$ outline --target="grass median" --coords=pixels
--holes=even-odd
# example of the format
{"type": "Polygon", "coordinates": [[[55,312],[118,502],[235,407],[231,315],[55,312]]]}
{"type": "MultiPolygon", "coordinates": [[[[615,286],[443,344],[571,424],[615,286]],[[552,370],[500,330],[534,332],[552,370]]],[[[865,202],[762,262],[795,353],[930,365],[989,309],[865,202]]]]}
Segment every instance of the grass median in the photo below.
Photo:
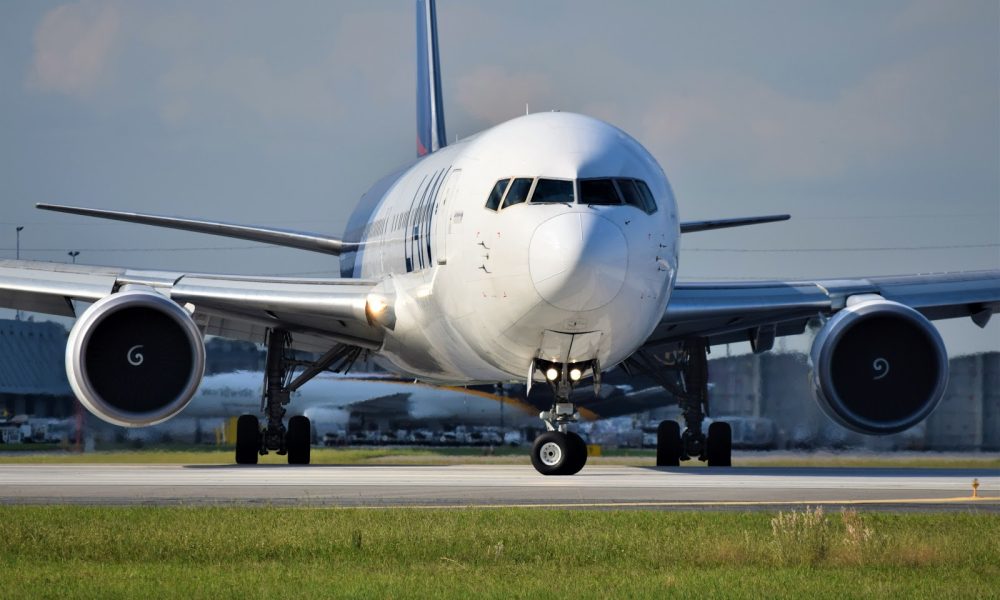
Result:
{"type": "Polygon", "coordinates": [[[882,514],[810,510],[780,513],[697,513],[504,509],[355,509],[0,506],[0,596],[15,598],[50,597],[264,598],[287,597],[469,598],[548,597],[909,597],[994,598],[1000,586],[1000,517],[988,514],[882,514]]]}

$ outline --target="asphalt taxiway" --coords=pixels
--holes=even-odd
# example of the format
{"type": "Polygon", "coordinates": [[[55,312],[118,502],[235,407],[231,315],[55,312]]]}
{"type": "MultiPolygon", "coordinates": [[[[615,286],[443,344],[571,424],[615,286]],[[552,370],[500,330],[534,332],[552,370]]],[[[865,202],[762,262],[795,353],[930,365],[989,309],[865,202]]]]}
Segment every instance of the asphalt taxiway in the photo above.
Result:
{"type": "Polygon", "coordinates": [[[543,477],[529,466],[507,465],[406,466],[162,465],[0,465],[0,503],[52,504],[57,503],[122,505],[127,504],[186,505],[222,504],[386,507],[536,506],[590,508],[693,509],[779,508],[800,505],[854,506],[885,509],[982,510],[1000,513],[1000,469],[804,468],[767,467],[720,469],[698,468],[659,469],[638,467],[592,466],[570,477],[543,477]],[[973,498],[972,481],[979,480],[978,498],[973,498]]]}

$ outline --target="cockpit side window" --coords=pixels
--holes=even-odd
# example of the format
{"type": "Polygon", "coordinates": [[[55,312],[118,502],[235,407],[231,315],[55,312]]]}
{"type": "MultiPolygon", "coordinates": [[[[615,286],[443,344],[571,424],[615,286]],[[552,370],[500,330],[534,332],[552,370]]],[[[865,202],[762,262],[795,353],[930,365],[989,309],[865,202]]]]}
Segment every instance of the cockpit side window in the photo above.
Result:
{"type": "Polygon", "coordinates": [[[507,188],[510,178],[498,180],[489,196],[485,206],[488,209],[495,211],[499,208],[504,192],[507,188]]]}
{"type": "Polygon", "coordinates": [[[531,203],[567,203],[572,204],[574,201],[573,181],[569,180],[539,179],[531,197],[531,203]]]}
{"type": "Polygon", "coordinates": [[[580,203],[591,205],[616,205],[623,203],[618,193],[615,185],[612,179],[581,179],[579,183],[580,203]]]}
{"type": "Polygon", "coordinates": [[[533,182],[533,178],[517,178],[512,181],[506,195],[503,206],[505,208],[521,203],[526,201],[533,182]]]}
{"type": "Polygon", "coordinates": [[[616,182],[623,197],[626,204],[634,206],[642,210],[648,214],[654,213],[657,209],[655,202],[651,193],[646,183],[640,180],[630,179],[617,179],[616,182]]]}

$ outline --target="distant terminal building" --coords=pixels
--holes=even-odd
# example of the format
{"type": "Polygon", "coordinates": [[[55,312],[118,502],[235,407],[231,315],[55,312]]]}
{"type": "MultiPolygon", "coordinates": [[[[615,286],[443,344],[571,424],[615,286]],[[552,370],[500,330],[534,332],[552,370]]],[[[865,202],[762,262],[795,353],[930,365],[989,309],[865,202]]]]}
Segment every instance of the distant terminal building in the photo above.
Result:
{"type": "Polygon", "coordinates": [[[62,325],[52,322],[36,322],[28,320],[0,320],[0,416],[28,415],[42,417],[65,418],[74,413],[73,398],[64,367],[64,356],[68,333],[62,325]]]}
{"type": "Polygon", "coordinates": [[[899,434],[882,437],[865,436],[851,432],[828,419],[813,400],[809,366],[805,355],[765,353],[718,358],[709,362],[711,414],[715,416],[760,417],[771,422],[774,429],[772,446],[777,448],[845,446],[879,449],[1000,451],[1000,352],[955,357],[950,360],[950,377],[946,394],[938,408],[921,424],[899,434]]]}
{"type": "MultiPolygon", "coordinates": [[[[925,422],[902,433],[882,438],[855,434],[833,423],[821,412],[813,399],[808,364],[804,354],[772,353],[715,358],[709,362],[711,415],[718,417],[745,417],[744,423],[767,428],[766,445],[773,448],[860,447],[875,449],[955,450],[1000,451],[1000,352],[952,358],[950,362],[951,374],[947,392],[940,406],[925,422]]],[[[66,377],[64,359],[67,331],[60,323],[25,320],[0,320],[0,417],[20,415],[61,419],[73,416],[76,404],[66,377]]],[[[206,374],[244,370],[262,372],[265,367],[265,354],[256,344],[210,337],[206,343],[206,374]]],[[[653,411],[658,418],[673,418],[677,409],[653,411]]]]}

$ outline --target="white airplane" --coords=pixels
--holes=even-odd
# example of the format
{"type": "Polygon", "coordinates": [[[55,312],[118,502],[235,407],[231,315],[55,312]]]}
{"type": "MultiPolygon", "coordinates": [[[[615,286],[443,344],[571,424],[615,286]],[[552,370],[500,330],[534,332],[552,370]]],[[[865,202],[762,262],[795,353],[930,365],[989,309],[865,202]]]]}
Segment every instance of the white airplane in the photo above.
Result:
{"type": "Polygon", "coordinates": [[[554,405],[540,415],[548,430],[535,440],[531,460],[540,474],[576,474],[587,462],[584,443],[568,426],[579,417],[570,390],[588,380],[599,389],[602,371],[616,365],[660,377],[667,368],[682,374],[679,386],[662,379],[678,396],[686,428],[666,420],[658,433],[658,464],[673,465],[692,456],[721,467],[731,465],[731,429],[723,422],[712,422],[706,437],[700,429],[708,406],[706,351],[710,345],[748,340],[756,353],[771,349],[776,336],[802,333],[809,322],[822,324],[811,351],[818,402],[835,421],[868,435],[899,432],[921,421],[939,404],[947,381],[947,353],[931,319],[969,317],[982,327],[1000,307],[1000,271],[822,281],[684,284],[677,281],[681,236],[699,231],[784,220],[787,215],[694,222],[680,222],[670,183],[655,158],[632,137],[612,125],[583,115],[555,112],[518,117],[451,145],[446,144],[434,0],[417,0],[418,160],[381,179],[362,197],[342,238],[280,229],[56,205],[38,205],[44,209],[226,236],[340,256],[342,278],[314,279],[234,276],[18,261],[0,262],[0,306],[77,317],[67,346],[67,372],[76,396],[96,416],[118,425],[143,426],[166,421],[189,404],[203,376],[205,333],[268,344],[265,425],[252,415],[240,417],[235,461],[252,464],[264,452],[287,453],[289,463],[308,463],[310,422],[300,415],[283,423],[289,394],[321,371],[344,369],[363,352],[400,375],[443,384],[511,382],[551,386],[554,405]],[[322,353],[321,359],[303,366],[290,358],[293,348],[322,353]]]}

